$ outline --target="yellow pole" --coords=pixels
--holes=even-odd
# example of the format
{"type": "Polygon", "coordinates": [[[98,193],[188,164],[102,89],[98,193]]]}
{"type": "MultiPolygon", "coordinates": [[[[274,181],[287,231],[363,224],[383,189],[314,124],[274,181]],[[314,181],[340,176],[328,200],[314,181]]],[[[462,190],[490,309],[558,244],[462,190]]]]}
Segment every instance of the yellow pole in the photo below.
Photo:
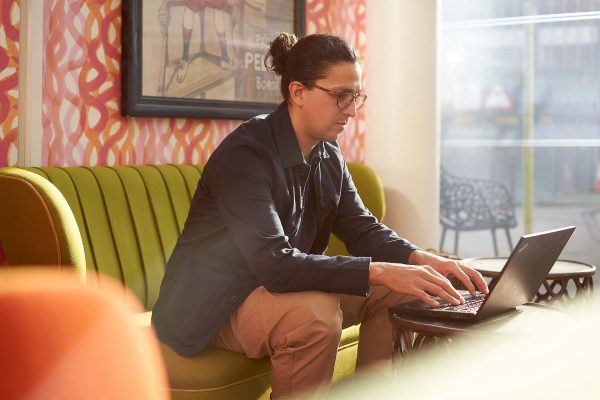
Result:
{"type": "MultiPolygon", "coordinates": [[[[530,23],[525,25],[525,58],[524,73],[522,131],[522,138],[528,142],[534,138],[535,126],[535,39],[534,25],[530,23]]],[[[524,233],[531,233],[533,229],[534,185],[535,181],[534,170],[534,147],[527,145],[522,148],[523,161],[522,166],[523,188],[523,193],[524,233]]],[[[524,6],[525,15],[533,15],[534,11],[533,3],[527,1],[524,6]]]]}

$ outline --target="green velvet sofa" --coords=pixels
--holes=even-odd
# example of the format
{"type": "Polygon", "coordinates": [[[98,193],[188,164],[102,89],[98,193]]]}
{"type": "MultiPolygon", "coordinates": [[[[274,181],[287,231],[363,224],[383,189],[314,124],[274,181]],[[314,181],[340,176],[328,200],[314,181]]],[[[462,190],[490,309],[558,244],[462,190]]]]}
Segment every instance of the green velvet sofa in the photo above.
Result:
{"type": "MultiPolygon", "coordinates": [[[[128,294],[134,294],[149,312],[157,298],[166,263],[182,230],[194,191],[202,171],[202,166],[186,165],[143,165],[145,166],[91,167],[0,168],[0,265],[54,265],[61,268],[74,268],[91,280],[96,276],[107,275],[123,283],[128,294]]],[[[268,359],[254,360],[236,353],[215,349],[207,349],[198,355],[187,359],[188,365],[177,370],[166,364],[173,399],[258,399],[269,398],[270,364],[268,359]]],[[[349,163],[349,168],[363,200],[372,213],[381,220],[385,211],[382,186],[377,175],[367,166],[349,163]]],[[[339,348],[334,377],[336,381],[353,374],[357,348],[358,330],[356,326],[344,330],[339,348]]],[[[327,254],[346,254],[346,250],[340,242],[332,238],[327,254]]],[[[142,320],[149,321],[148,314],[142,320]]]]}

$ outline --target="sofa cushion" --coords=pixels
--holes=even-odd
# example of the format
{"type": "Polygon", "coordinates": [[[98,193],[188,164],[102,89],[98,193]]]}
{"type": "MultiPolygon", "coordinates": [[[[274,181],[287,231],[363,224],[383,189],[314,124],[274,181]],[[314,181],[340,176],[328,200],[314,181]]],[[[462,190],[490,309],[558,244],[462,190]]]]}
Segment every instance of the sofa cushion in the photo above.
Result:
{"type": "MultiPolygon", "coordinates": [[[[239,353],[213,348],[206,349],[196,356],[181,356],[169,347],[162,344],[162,352],[168,374],[171,393],[173,399],[224,399],[247,398],[267,399],[270,392],[270,363],[267,357],[258,360],[250,359],[239,353]]],[[[358,325],[343,329],[335,365],[333,380],[335,382],[352,375],[355,369],[356,347],[358,342],[359,330],[358,325]]],[[[149,328],[151,319],[151,312],[135,315],[135,324],[139,326],[149,328]]]]}

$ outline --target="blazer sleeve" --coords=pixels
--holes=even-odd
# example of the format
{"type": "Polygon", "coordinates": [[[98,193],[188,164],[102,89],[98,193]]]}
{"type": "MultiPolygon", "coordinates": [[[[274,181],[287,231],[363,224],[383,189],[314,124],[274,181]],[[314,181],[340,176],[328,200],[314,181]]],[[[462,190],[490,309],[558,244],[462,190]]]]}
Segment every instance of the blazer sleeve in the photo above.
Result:
{"type": "Polygon", "coordinates": [[[350,254],[357,256],[370,257],[375,261],[407,263],[410,253],[418,248],[405,239],[401,238],[392,230],[378,221],[364,205],[357,191],[345,161],[342,160],[343,166],[341,195],[335,222],[332,231],[346,246],[350,254]]]}

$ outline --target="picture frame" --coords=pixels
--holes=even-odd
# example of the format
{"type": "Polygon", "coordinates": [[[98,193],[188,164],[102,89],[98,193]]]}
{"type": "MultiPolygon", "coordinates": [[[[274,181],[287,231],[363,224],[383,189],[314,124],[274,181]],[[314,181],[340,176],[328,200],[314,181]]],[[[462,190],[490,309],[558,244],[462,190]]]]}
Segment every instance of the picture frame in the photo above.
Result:
{"type": "Polygon", "coordinates": [[[148,117],[249,119],[255,115],[272,112],[281,101],[279,77],[264,67],[263,62],[268,43],[280,32],[293,30],[299,37],[305,30],[305,0],[129,0],[122,3],[122,57],[121,74],[122,114],[126,116],[148,117]]]}

